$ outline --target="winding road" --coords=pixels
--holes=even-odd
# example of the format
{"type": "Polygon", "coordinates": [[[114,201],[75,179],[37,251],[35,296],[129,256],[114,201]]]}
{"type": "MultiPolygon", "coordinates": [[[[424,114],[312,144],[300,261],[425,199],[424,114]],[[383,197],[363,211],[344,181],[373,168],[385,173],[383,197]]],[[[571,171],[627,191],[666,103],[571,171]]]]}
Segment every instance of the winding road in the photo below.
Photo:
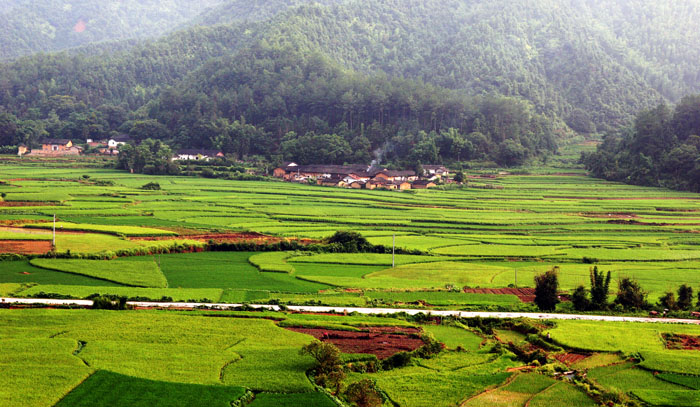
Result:
{"type": "MultiPolygon", "coordinates": [[[[544,320],[578,320],[624,322],[653,323],[682,324],[700,325],[700,319],[687,319],[636,317],[596,315],[541,313],[495,312],[473,312],[450,310],[413,309],[385,308],[336,307],[320,306],[290,306],[285,307],[288,311],[322,313],[334,312],[339,313],[358,313],[368,315],[402,313],[413,315],[421,313],[437,316],[453,316],[465,318],[479,317],[484,318],[528,318],[544,320]]],[[[244,304],[205,303],[177,302],[152,302],[130,301],[126,304],[142,308],[165,308],[192,309],[202,307],[208,307],[214,309],[225,310],[242,306],[244,304]]],[[[89,307],[93,305],[91,300],[42,299],[32,298],[0,298],[0,303],[9,304],[40,304],[50,306],[76,305],[89,307]]],[[[248,304],[250,308],[279,311],[280,307],[276,305],[254,304],[248,304]]]]}

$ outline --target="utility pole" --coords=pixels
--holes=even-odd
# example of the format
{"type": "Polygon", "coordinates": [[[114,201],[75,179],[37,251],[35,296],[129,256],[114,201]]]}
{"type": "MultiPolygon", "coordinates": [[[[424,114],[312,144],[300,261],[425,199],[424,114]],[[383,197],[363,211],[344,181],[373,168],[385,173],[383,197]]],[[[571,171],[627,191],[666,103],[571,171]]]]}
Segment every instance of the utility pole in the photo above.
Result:
{"type": "Polygon", "coordinates": [[[53,234],[52,245],[55,250],[56,246],[56,216],[54,213],[53,218],[53,234]]]}
{"type": "Polygon", "coordinates": [[[392,268],[395,268],[395,234],[393,235],[392,252],[392,268]]]}

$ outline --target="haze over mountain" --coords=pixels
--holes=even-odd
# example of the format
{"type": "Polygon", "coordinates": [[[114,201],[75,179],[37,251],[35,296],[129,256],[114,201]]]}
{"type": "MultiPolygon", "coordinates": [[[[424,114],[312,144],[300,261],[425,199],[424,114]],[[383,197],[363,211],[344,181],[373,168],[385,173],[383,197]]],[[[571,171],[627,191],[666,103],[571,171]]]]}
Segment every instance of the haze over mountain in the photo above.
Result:
{"type": "Polygon", "coordinates": [[[0,61],[38,52],[50,52],[97,42],[159,36],[190,20],[208,8],[219,4],[224,0],[25,0],[3,0],[0,11],[0,61]]]}
{"type": "MultiPolygon", "coordinates": [[[[291,130],[300,140],[309,131],[337,136],[366,154],[388,145],[434,143],[438,159],[497,158],[508,138],[523,148],[522,159],[556,149],[551,140],[564,137],[572,130],[584,133],[610,130],[629,124],[637,112],[700,90],[700,33],[693,24],[700,19],[700,0],[683,0],[670,3],[641,0],[512,0],[328,0],[313,2],[298,0],[239,0],[218,2],[214,0],[193,5],[172,0],[166,8],[173,16],[167,23],[143,29],[143,33],[166,32],[176,26],[181,29],[154,41],[100,44],[62,54],[33,56],[5,65],[0,73],[0,106],[19,120],[36,120],[52,133],[73,136],[121,131],[131,132],[135,122],[146,121],[158,126],[161,137],[178,145],[221,146],[222,129],[244,119],[264,135],[255,141],[266,146],[246,151],[266,155],[284,154],[282,138],[291,130]],[[454,154],[452,142],[442,145],[439,136],[418,136],[419,131],[442,133],[453,127],[460,136],[457,144],[468,142],[464,153],[454,154]],[[212,127],[209,137],[195,137],[193,128],[212,127]],[[474,147],[483,141],[471,133],[483,134],[490,149],[474,147]],[[71,113],[90,117],[76,125],[71,113]]],[[[16,16],[25,2],[13,1],[7,14],[16,16]]],[[[22,31],[11,30],[0,38],[5,43],[22,31]]],[[[131,17],[135,7],[114,9],[131,17]]],[[[118,31],[99,40],[121,38],[118,31]]],[[[338,161],[354,158],[342,153],[336,156],[338,161]]],[[[85,7],[97,3],[84,0],[85,7]]]]}

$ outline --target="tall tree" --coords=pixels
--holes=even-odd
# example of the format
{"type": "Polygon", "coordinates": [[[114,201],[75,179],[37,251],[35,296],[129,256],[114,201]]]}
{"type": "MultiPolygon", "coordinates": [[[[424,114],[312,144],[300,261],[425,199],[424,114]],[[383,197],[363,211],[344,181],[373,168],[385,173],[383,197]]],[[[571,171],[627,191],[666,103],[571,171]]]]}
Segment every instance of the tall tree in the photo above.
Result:
{"type": "Polygon", "coordinates": [[[534,280],[535,282],[535,299],[534,301],[540,310],[545,311],[551,311],[555,310],[556,306],[560,301],[558,295],[558,290],[559,286],[558,279],[558,275],[559,267],[556,266],[542,274],[535,276],[534,280]]]}
{"type": "Polygon", "coordinates": [[[591,307],[596,310],[605,310],[608,306],[609,287],[611,279],[611,274],[609,270],[606,276],[601,270],[599,273],[597,265],[590,270],[591,294],[591,307]]]}

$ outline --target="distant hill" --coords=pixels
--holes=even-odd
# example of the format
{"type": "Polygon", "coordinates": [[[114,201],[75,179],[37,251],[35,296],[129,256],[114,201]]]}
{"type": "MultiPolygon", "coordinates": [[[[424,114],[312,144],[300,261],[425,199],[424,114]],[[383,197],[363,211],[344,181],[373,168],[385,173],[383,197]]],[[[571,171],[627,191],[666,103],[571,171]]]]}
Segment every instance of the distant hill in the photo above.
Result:
{"type": "Polygon", "coordinates": [[[181,24],[192,19],[209,7],[220,4],[222,0],[72,0],[3,0],[0,11],[0,61],[40,52],[51,52],[97,42],[160,36],[181,24]]]}
{"type": "MultiPolygon", "coordinates": [[[[700,20],[700,0],[653,2],[646,0],[352,0],[237,0],[200,2],[196,5],[172,0],[169,24],[160,24],[162,33],[175,26],[181,29],[152,41],[102,43],[60,54],[32,56],[1,67],[0,74],[0,107],[20,121],[32,120],[65,137],[92,132],[131,131],[134,123],[148,121],[161,127],[156,134],[179,146],[212,147],[223,128],[237,122],[255,126],[264,136],[264,148],[247,150],[274,157],[293,150],[289,132],[310,143],[307,132],[338,135],[355,149],[369,154],[379,149],[407,159],[408,152],[395,145],[423,146],[429,158],[434,144],[437,157],[498,159],[509,150],[523,148],[515,156],[532,157],[557,148],[550,140],[562,139],[574,132],[589,133],[613,130],[629,124],[638,112],[700,90],[700,32],[693,23],[700,20]],[[447,151],[457,147],[435,136],[452,128],[459,134],[464,154],[447,151]],[[192,136],[207,123],[217,129],[208,138],[192,136]],[[223,119],[228,125],[212,125],[223,119]],[[516,145],[502,145],[508,139],[516,145]]],[[[159,22],[162,9],[153,17],[145,11],[142,16],[159,22]]],[[[13,16],[23,4],[10,9],[13,16]]]]}

